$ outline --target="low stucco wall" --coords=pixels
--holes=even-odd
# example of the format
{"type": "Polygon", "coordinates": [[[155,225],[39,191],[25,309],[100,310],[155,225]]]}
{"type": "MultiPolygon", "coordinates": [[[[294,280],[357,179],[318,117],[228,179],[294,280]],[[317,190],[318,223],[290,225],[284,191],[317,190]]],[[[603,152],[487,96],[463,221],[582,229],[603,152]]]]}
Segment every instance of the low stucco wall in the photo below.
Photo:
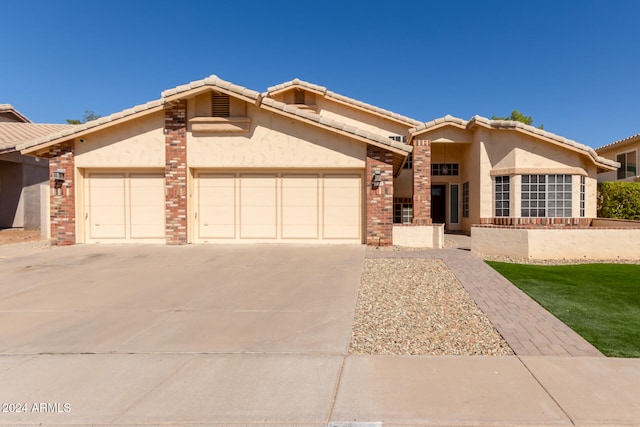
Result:
{"type": "Polygon", "coordinates": [[[444,224],[436,224],[438,225],[424,226],[400,225],[393,225],[392,242],[395,246],[432,248],[438,249],[444,247],[444,224]]]}
{"type": "Polygon", "coordinates": [[[591,228],[537,228],[531,229],[515,228],[485,227],[473,226],[471,232],[471,252],[477,255],[507,256],[530,259],[582,259],[601,260],[640,259],[640,228],[631,229],[591,228]]]}

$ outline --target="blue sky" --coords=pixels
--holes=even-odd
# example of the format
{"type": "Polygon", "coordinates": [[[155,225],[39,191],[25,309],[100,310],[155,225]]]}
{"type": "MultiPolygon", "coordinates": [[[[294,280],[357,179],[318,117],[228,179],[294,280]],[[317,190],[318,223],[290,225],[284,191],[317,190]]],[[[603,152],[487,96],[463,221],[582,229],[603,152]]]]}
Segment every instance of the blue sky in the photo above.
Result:
{"type": "Polygon", "coordinates": [[[0,103],[10,103],[35,122],[59,123],[68,118],[81,118],[87,108],[104,116],[160,97],[160,91],[214,74],[257,91],[297,77],[345,95],[424,121],[450,114],[467,120],[474,115],[509,115],[514,108],[534,117],[534,125],[544,124],[545,129],[594,147],[640,132],[640,32],[637,25],[640,2],[627,0],[483,1],[289,1],[285,0],[239,1],[121,1],[24,0],[3,3],[0,23],[4,36],[0,74],[0,103]]]}

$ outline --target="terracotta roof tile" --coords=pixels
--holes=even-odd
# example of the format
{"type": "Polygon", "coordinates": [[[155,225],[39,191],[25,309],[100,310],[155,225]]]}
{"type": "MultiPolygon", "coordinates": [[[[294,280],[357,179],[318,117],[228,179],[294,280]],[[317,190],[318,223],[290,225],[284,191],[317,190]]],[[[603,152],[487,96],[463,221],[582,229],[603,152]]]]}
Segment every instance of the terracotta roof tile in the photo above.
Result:
{"type": "Polygon", "coordinates": [[[10,104],[0,104],[0,113],[12,113],[16,118],[22,122],[27,123],[32,123],[30,122],[32,121],[22,114],[10,104]]]}
{"type": "Polygon", "coordinates": [[[622,139],[609,143],[600,147],[596,148],[596,151],[599,151],[605,149],[611,148],[618,145],[623,145],[627,143],[631,142],[636,139],[640,139],[640,133],[638,133],[622,139]]]}

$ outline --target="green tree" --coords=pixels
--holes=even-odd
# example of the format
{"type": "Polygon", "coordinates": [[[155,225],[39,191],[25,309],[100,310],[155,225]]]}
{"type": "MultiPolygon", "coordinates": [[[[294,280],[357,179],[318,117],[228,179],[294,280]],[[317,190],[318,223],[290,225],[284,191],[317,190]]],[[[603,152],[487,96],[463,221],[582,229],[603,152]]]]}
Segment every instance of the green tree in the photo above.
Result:
{"type": "Polygon", "coordinates": [[[86,109],[84,115],[82,116],[82,120],[74,119],[66,119],[67,124],[76,125],[88,122],[94,120],[95,120],[101,117],[100,115],[97,115],[91,110],[86,109]]]}
{"type": "MultiPolygon", "coordinates": [[[[505,120],[516,121],[521,122],[528,125],[533,125],[533,120],[532,116],[526,116],[522,114],[519,110],[513,110],[510,117],[506,117],[492,116],[491,120],[505,120]]],[[[537,128],[544,129],[544,125],[542,124],[537,128]]]]}

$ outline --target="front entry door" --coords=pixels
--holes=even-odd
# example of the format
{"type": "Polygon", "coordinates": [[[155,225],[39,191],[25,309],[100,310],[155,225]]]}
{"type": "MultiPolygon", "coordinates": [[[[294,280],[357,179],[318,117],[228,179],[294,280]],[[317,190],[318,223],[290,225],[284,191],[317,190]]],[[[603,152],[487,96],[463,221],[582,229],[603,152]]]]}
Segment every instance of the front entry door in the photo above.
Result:
{"type": "Polygon", "coordinates": [[[444,224],[446,221],[446,185],[432,185],[431,190],[431,213],[432,223],[437,224],[444,224]]]}

